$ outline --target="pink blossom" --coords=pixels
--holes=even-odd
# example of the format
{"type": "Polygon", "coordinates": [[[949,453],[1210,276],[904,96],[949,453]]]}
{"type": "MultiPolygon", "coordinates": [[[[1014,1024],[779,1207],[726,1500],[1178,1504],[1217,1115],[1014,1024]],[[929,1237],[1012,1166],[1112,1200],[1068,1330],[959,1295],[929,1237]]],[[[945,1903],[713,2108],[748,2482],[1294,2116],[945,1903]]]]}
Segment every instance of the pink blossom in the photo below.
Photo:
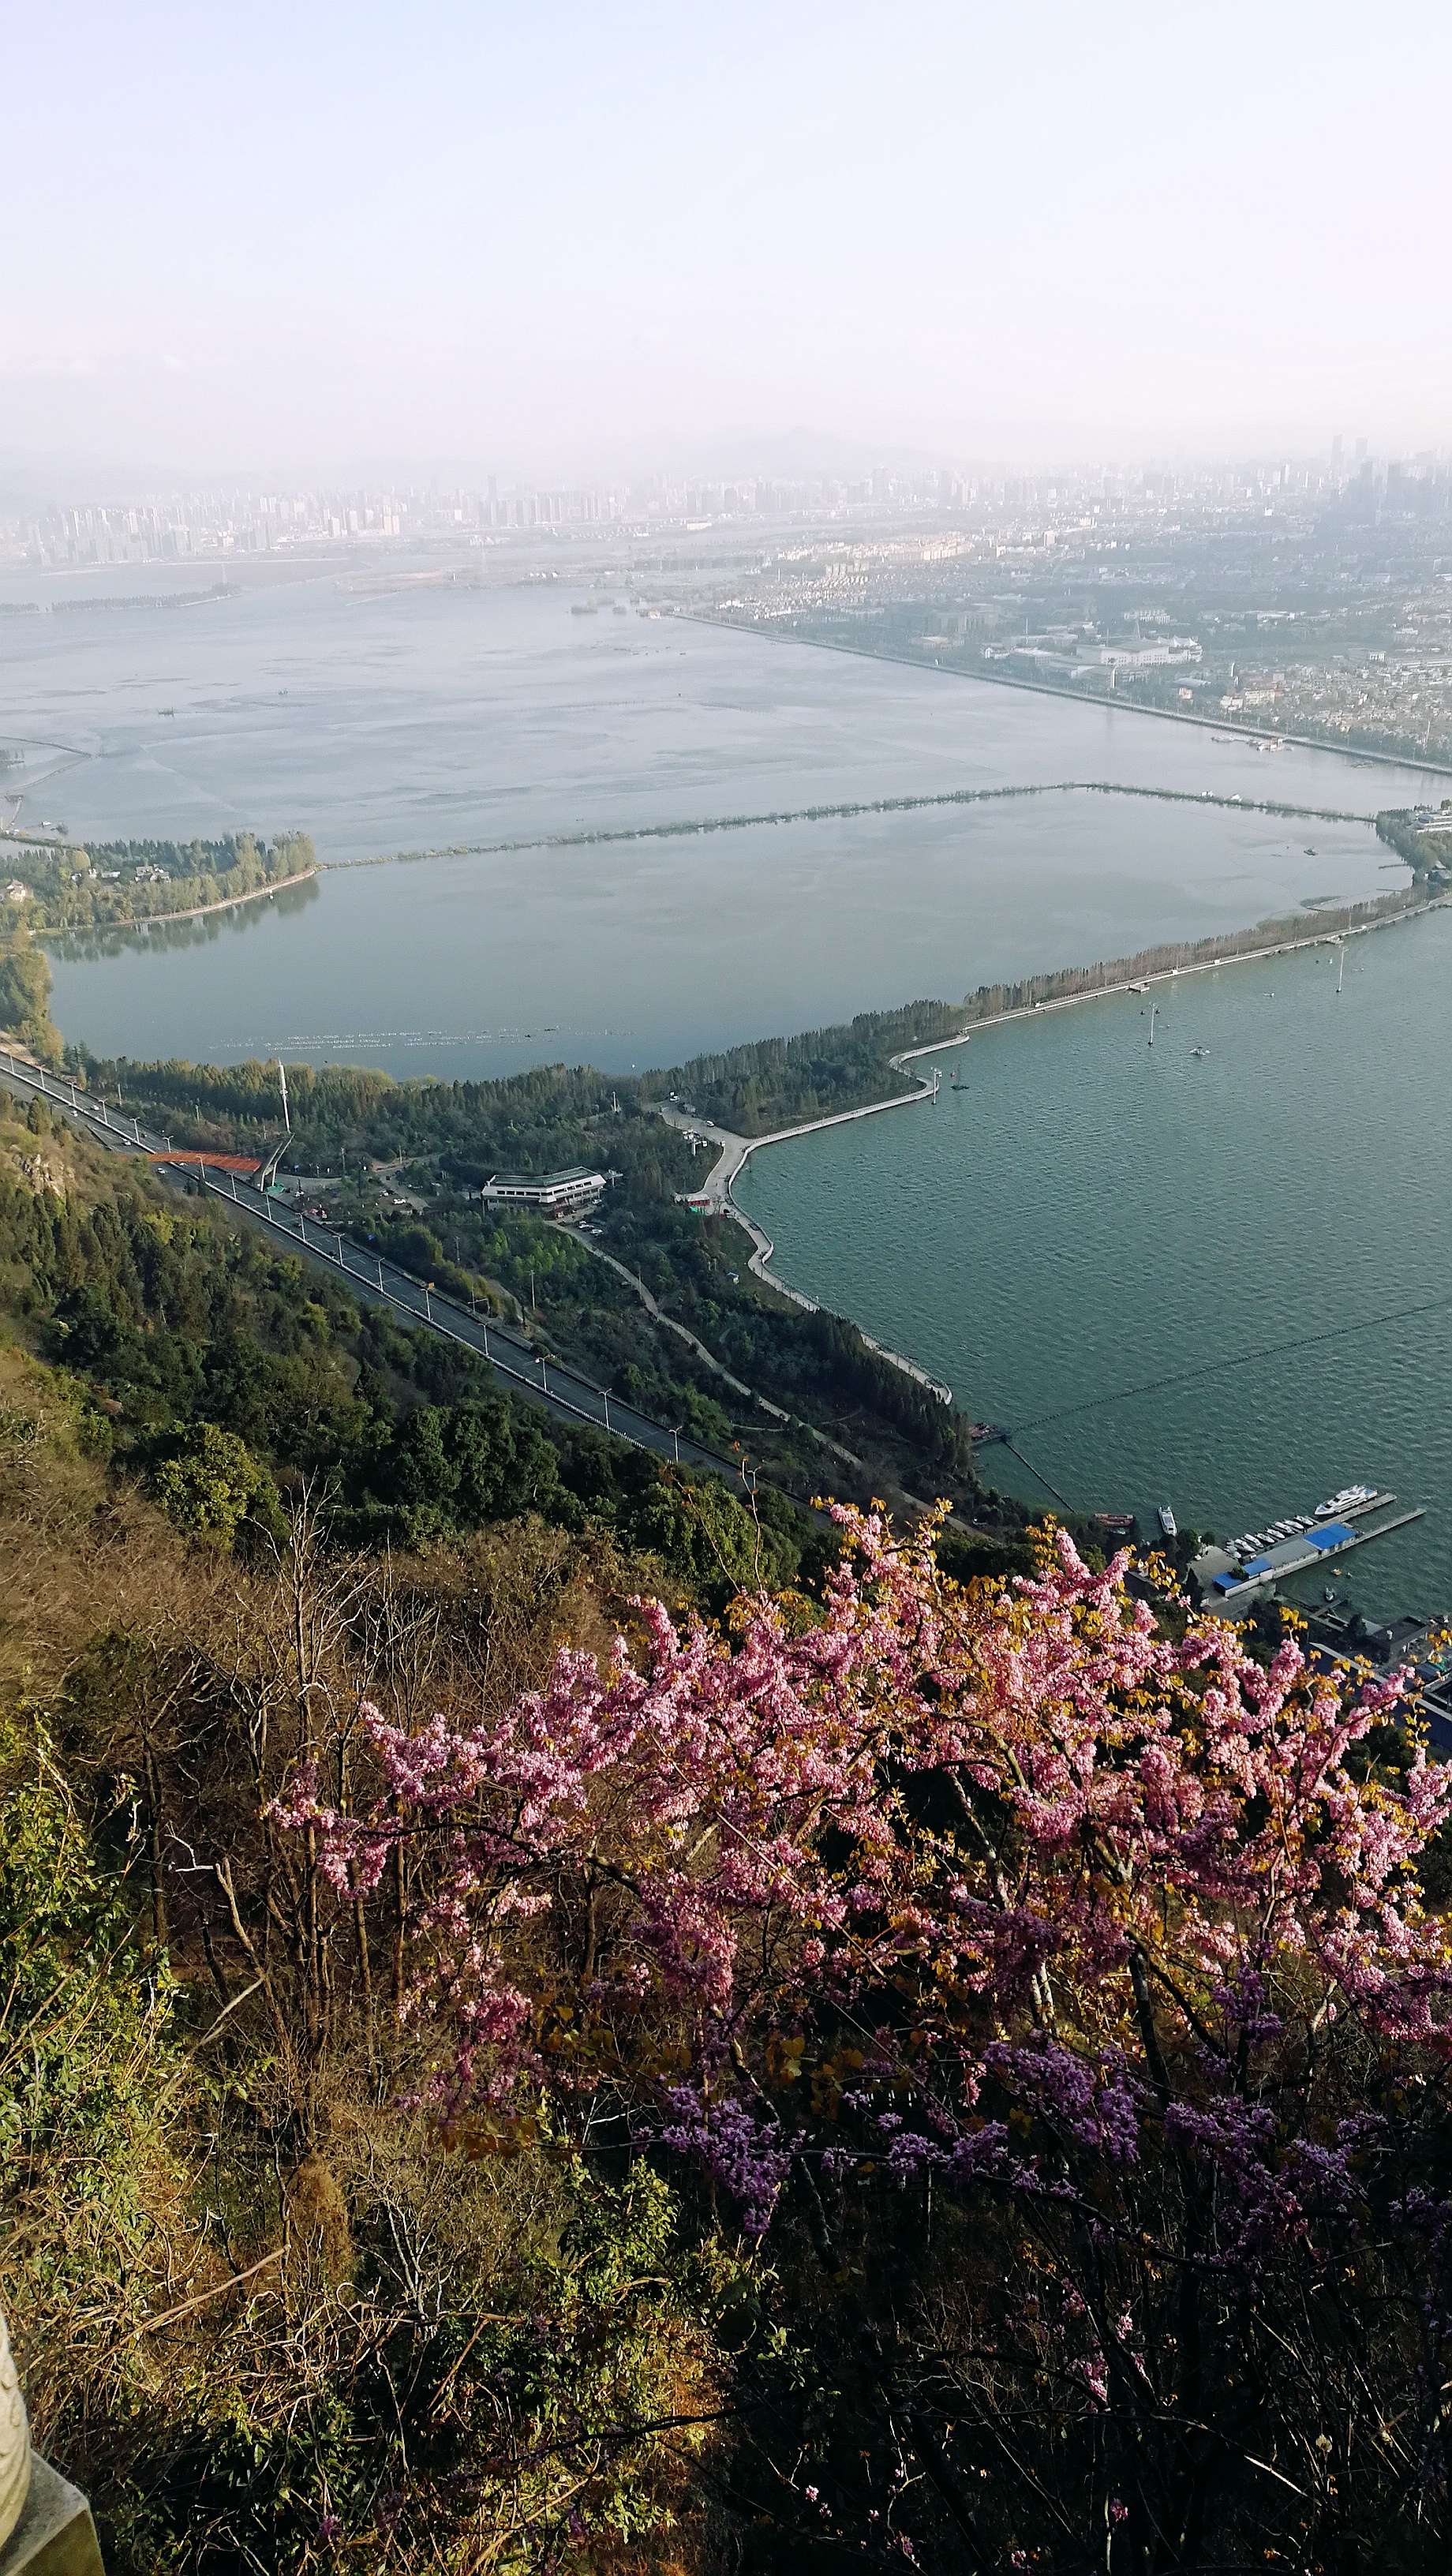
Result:
{"type": "MultiPolygon", "coordinates": [[[[639,2133],[710,2172],[758,2234],[787,2193],[867,2168],[910,2190],[934,2175],[956,2192],[1027,2192],[1092,2210],[1166,2152],[1208,2195],[1215,2262],[1256,2264],[1272,2246],[1332,2242],[1355,2224],[1369,2142],[1344,2140],[1304,2077],[1307,2064],[1409,2073],[1445,2062],[1452,1990],[1448,1929],[1420,1900],[1418,1860],[1452,1813],[1452,1773],[1414,1754],[1402,1781],[1367,1764],[1366,1737],[1394,1713],[1394,1693],[1313,1672],[1294,1637],[1263,1667],[1223,1622],[1191,1620],[1171,1635],[1125,1589],[1126,1560],[1093,1574],[1060,1532],[1031,1581],[958,1590],[937,1569],[933,1522],[899,1540],[880,1516],[837,1510],[845,1546],[819,1617],[804,1624],[764,1596],[744,1604],[735,1640],[639,1603],[639,1649],[618,1640],[610,1665],[566,1649],[545,1684],[497,1714],[442,1712],[411,1734],[363,1707],[377,1794],[358,1815],[337,1813],[302,1770],[272,1811],[284,1829],[313,1832],[338,1901],[371,1901],[401,1843],[425,1892],[413,1922],[411,2012],[437,2047],[435,2099],[452,2120],[476,2104],[546,2100],[557,2123],[585,2122],[602,2084],[630,2098],[639,2133]]],[[[1080,2377],[1096,2394],[1102,2359],[1089,2354],[1080,2377]]]]}

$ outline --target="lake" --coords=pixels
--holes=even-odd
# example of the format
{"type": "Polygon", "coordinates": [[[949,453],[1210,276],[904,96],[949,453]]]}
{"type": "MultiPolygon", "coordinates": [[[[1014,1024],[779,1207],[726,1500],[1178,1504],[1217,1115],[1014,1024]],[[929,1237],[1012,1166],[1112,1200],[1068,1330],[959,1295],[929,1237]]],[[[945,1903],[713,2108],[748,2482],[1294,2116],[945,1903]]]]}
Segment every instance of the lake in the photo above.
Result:
{"type": "MultiPolygon", "coordinates": [[[[748,1168],[741,1194],[777,1238],[784,1274],[950,1380],[967,1410],[1012,1424],[1034,1466],[1077,1503],[1150,1509],[1167,1498],[1187,1525],[1257,1526],[1353,1477],[1381,1477],[1434,1515],[1353,1561],[1357,1596],[1387,1609],[1443,1600],[1452,1439],[1445,1402],[1452,1138],[1446,1125],[1452,914],[1353,942],[1341,997],[1325,952],[1222,970],[1176,991],[1151,1054],[1136,1001],[1107,1001],[980,1036],[954,1057],[968,1090],[768,1153],[748,1168]]],[[[1370,813],[1442,792],[1419,774],[1292,747],[1273,753],[1151,718],[666,619],[574,617],[560,587],[404,587],[330,575],[253,580],[227,601],[0,617],[0,740],[29,743],[25,810],[91,837],[307,828],[333,863],[442,843],[532,838],[892,795],[1089,780],[1370,813]]],[[[337,868],[276,901],[55,956],[55,1012],[65,1033],[104,1051],[218,1060],[256,1054],[369,1061],[401,1073],[486,1074],[565,1057],[622,1070],[1058,964],[1092,959],[1406,881],[1363,823],[1307,823],[1235,808],[1059,792],[1006,802],[642,841],[337,868]]],[[[66,599],[107,585],[15,574],[0,597],[66,599]]],[[[112,591],[187,589],[206,577],[146,571],[109,575],[112,591]]],[[[1040,1498],[1044,1489],[999,1448],[989,1471],[1040,1498]]]]}
{"type": "MultiPolygon", "coordinates": [[[[1191,727],[675,620],[570,614],[584,595],[555,586],[395,588],[335,575],[244,581],[236,597],[175,606],[0,615],[0,740],[31,744],[25,819],[56,819],[81,838],[308,829],[326,860],[945,790],[1089,780],[1364,812],[1428,793],[1418,774],[1291,747],[1270,755],[1191,727]]],[[[228,1059],[255,1053],[369,1061],[401,1073],[488,1074],[562,1056],[621,1071],[927,994],[952,998],[983,981],[1231,926],[1314,899],[1376,893],[1404,880],[1364,828],[1136,799],[1058,796],[572,849],[534,849],[329,872],[302,897],[56,955],[54,1012],[64,1032],[104,1051],[228,1059]]],[[[0,601],[95,593],[100,575],[54,581],[7,574],[0,601]]],[[[185,589],[206,577],[127,569],[112,589],[185,589]]]]}
{"type": "MultiPolygon", "coordinates": [[[[1150,1000],[1116,996],[985,1033],[934,1060],[967,1087],[940,1100],[771,1149],[748,1164],[737,1196],[775,1239],[780,1274],[946,1379],[969,1414],[1008,1424],[1025,1456],[1074,1505],[1152,1512],[1167,1499],[1184,1525],[1230,1534],[1309,1507],[1349,1480],[1383,1482],[1429,1517],[1349,1559],[1345,1583],[1370,1610],[1436,1609],[1448,1602],[1448,1510],[1452,1503],[1452,1132],[1444,1108],[1452,1073],[1452,910],[1350,941],[1342,993],[1330,949],[1226,967],[1160,991],[1155,1048],[1146,1045],[1150,1000]]],[[[981,1461],[990,1480],[1047,1505],[1047,1487],[997,1445],[981,1461]]]]}

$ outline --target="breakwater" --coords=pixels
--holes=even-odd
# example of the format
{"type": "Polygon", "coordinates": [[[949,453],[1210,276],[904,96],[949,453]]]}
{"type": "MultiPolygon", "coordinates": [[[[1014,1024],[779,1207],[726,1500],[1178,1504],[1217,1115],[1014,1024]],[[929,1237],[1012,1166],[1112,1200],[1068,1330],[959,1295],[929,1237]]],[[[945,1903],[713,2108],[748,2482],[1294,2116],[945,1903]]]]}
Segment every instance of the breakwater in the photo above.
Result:
{"type": "Polygon", "coordinates": [[[643,1085],[657,1095],[689,1097],[695,1112],[742,1139],[773,1140],[868,1106],[885,1106],[884,1089],[913,1059],[962,1042],[974,1029],[1065,1003],[1214,967],[1229,961],[1313,945],[1398,919],[1441,899],[1436,892],[1394,891],[1316,910],[1313,928],[1304,913],[1268,918],[1248,927],[1205,935],[1195,942],[1162,942],[1117,957],[982,984],[957,1004],[921,999],[892,1012],[864,1013],[851,1022],[743,1044],[645,1075],[643,1085]]]}
{"type": "Polygon", "coordinates": [[[476,856],[504,856],[545,849],[572,849],[660,841],[776,826],[863,818],[1059,795],[1101,795],[1262,814],[1293,820],[1334,823],[1369,823],[1371,818],[1354,810],[1192,790],[1074,779],[993,787],[952,789],[748,812],[472,842],[443,844],[322,863],[332,868],[344,869],[476,856]]]}
{"type": "MultiPolygon", "coordinates": [[[[748,1265],[754,1275],[797,1304],[818,1311],[820,1304],[786,1282],[773,1267],[777,1248],[767,1230],[736,1201],[735,1186],[749,1161],[769,1146],[790,1143],[894,1109],[934,1102],[939,1083],[912,1070],[917,1060],[965,1043],[972,1034],[1094,999],[1120,995],[1234,962],[1249,963],[1292,954],[1380,928],[1390,928],[1449,905],[1449,897],[1439,892],[1410,902],[1398,894],[1339,909],[1337,919],[1319,921],[1315,932],[1306,932],[1299,921],[1260,924],[1241,933],[1213,936],[1184,949],[1160,948],[1010,985],[984,986],[964,1004],[971,1024],[891,1054],[886,1070],[914,1081],[915,1089],[751,1136],[712,1129],[721,1151],[702,1188],[688,1198],[704,1212],[730,1215],[743,1228],[754,1246],[748,1265]]],[[[952,1390],[915,1362],[876,1342],[873,1347],[945,1401],[952,1402],[952,1390]]],[[[661,1113],[675,1126],[690,1129],[691,1115],[666,1107],[661,1113]]]]}
{"type": "MultiPolygon", "coordinates": [[[[1156,981],[1238,960],[1273,955],[1319,944],[1358,931],[1402,921],[1445,900],[1436,892],[1409,900],[1405,892],[1397,891],[1316,910],[1314,929],[1308,929],[1304,913],[1266,920],[1238,931],[1210,933],[1193,942],[1159,943],[1130,955],[982,986],[964,999],[964,1028],[984,1025],[1063,1002],[1130,988],[1137,981],[1156,981]]],[[[907,1051],[893,1062],[907,1062],[910,1056],[934,1052],[932,1043],[907,1051]]]]}
{"type": "MultiPolygon", "coordinates": [[[[1135,1509],[1148,1527],[1167,1500],[1184,1528],[1235,1531],[1312,1504],[1353,1477],[1393,1487],[1430,1516],[1356,1561],[1356,1603],[1379,1617],[1447,1601],[1452,1425],[1444,1400],[1449,1306],[1445,1235],[1452,1147],[1440,1103],[1450,1042],[1444,994],[1452,960],[1452,906],[1435,906],[1348,942],[1343,986],[1337,950],[1317,947],[1158,987],[1168,1012],[1148,1049],[1149,996],[1024,1017],[966,1049],[962,1093],[923,1115],[846,1127],[790,1154],[754,1155],[738,1192],[791,1283],[914,1357],[953,1388],[965,1411],[1010,1426],[1019,1451],[1079,1509],[1135,1509]]],[[[984,1472],[1031,1503],[1039,1489],[1019,1460],[995,1449],[984,1472]]]]}
{"type": "Polygon", "coordinates": [[[1256,746],[1268,741],[1329,753],[1341,758],[1446,777],[1452,776],[1452,765],[1410,753],[1351,743],[1334,733],[1274,731],[1239,723],[1223,712],[1212,715],[1130,701],[1111,690],[1087,690],[1042,679],[1006,675],[999,666],[964,667],[915,653],[896,651],[717,615],[678,607],[670,612],[680,619],[773,641],[898,665],[931,674],[1050,697],[1071,703],[1239,737],[1256,746]]]}

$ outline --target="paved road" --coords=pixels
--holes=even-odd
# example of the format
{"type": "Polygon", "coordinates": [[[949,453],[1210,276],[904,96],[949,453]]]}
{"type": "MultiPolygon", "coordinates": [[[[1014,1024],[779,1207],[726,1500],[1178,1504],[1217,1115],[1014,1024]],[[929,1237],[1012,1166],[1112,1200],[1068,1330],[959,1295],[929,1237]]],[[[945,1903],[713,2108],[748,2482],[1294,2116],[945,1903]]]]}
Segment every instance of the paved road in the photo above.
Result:
{"type": "MultiPolygon", "coordinates": [[[[776,1247],[766,1231],[738,1205],[733,1196],[733,1184],[750,1155],[765,1148],[901,1107],[937,1100],[939,1080],[913,1075],[914,1090],[749,1139],[668,1105],[659,1106],[662,1117],[681,1132],[707,1138],[719,1147],[718,1158],[700,1189],[684,1195],[685,1203],[709,1214],[730,1216],[747,1234],[753,1247],[747,1265],[750,1272],[800,1308],[813,1314],[820,1311],[817,1302],[790,1286],[771,1269],[776,1247]]],[[[875,1340],[858,1326],[859,1337],[867,1347],[948,1406],[955,1402],[953,1391],[908,1358],[875,1340]]],[[[888,1059],[894,1070],[906,1068],[905,1055],[888,1059]]]]}
{"type": "Polygon", "coordinates": [[[636,1272],[585,1235],[579,1227],[562,1220],[553,1220],[558,1229],[580,1248],[612,1270],[631,1288],[649,1317],[678,1338],[735,1393],[758,1406],[779,1423],[788,1423],[793,1417],[733,1374],[687,1326],[665,1312],[636,1272]]]}
{"type": "MultiPolygon", "coordinates": [[[[915,1089],[892,1097],[748,1138],[667,1105],[660,1108],[663,1119],[683,1132],[709,1138],[721,1151],[700,1190],[689,1194],[690,1202],[717,1212],[732,1214],[751,1229],[732,1199],[732,1184],[750,1155],[770,1146],[934,1098],[937,1086],[921,1077],[914,1077],[915,1089]]],[[[890,1059],[895,1067],[901,1059],[890,1059]]]]}
{"type": "MultiPolygon", "coordinates": [[[[535,1352],[519,1334],[428,1288],[385,1259],[259,1191],[233,1173],[217,1176],[192,1169],[210,1197],[243,1221],[261,1227],[320,1269],[342,1277],[359,1301],[386,1306],[443,1339],[473,1350],[511,1392],[526,1395],[560,1421],[585,1422],[650,1452],[754,1490],[757,1474],[746,1459],[727,1458],[607,1393],[582,1374],[535,1352]]],[[[111,1149],[142,1158],[165,1152],[167,1140],[66,1081],[23,1059],[0,1050],[0,1080],[22,1097],[43,1095],[49,1105],[111,1149]]]]}

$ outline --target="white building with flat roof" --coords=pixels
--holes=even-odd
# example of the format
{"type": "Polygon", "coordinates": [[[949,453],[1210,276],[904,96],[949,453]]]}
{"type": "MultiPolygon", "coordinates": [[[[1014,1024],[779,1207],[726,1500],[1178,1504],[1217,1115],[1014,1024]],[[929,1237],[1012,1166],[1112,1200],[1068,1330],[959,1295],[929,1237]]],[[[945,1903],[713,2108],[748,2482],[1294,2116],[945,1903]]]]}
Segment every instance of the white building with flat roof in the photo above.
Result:
{"type": "Polygon", "coordinates": [[[481,1197],[484,1205],[511,1206],[553,1216],[572,1214],[594,1204],[607,1187],[606,1175],[580,1167],[571,1167],[551,1174],[540,1176],[497,1174],[482,1186],[481,1197]]]}

